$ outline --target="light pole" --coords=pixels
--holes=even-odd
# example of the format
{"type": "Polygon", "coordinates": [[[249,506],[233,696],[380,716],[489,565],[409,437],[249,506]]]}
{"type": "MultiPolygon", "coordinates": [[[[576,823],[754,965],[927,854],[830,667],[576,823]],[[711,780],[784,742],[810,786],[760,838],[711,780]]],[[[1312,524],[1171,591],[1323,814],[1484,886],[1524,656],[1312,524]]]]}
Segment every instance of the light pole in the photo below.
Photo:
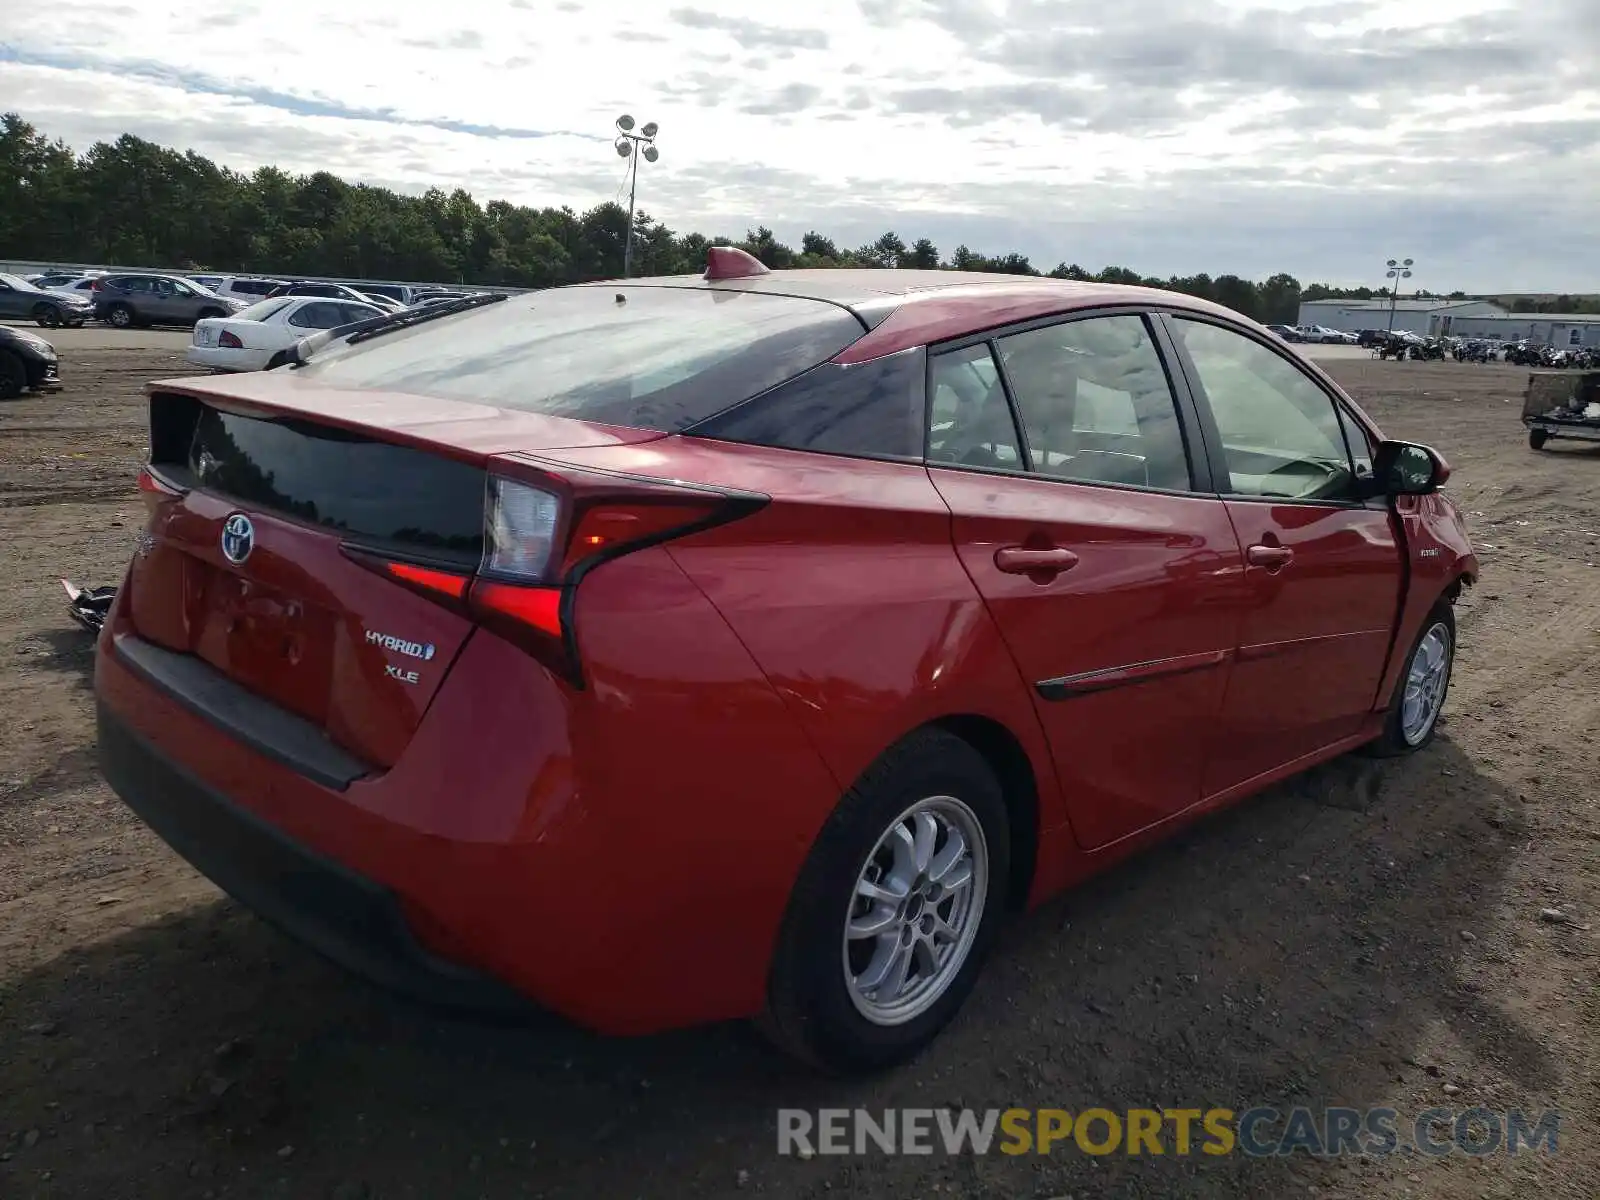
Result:
{"type": "Polygon", "coordinates": [[[639,156],[650,162],[656,162],[660,154],[654,143],[659,126],[654,122],[645,123],[635,134],[632,115],[624,114],[617,119],[616,126],[619,132],[614,145],[619,156],[630,159],[630,174],[628,220],[625,248],[623,277],[628,278],[631,268],[632,245],[634,238],[634,211],[639,156]]]}
{"type": "Polygon", "coordinates": [[[1386,278],[1394,282],[1390,283],[1391,301],[1388,325],[1388,331],[1392,333],[1399,283],[1401,279],[1411,277],[1413,273],[1411,269],[1414,261],[1411,257],[1399,261],[1392,259],[1387,260],[1386,278]]]}

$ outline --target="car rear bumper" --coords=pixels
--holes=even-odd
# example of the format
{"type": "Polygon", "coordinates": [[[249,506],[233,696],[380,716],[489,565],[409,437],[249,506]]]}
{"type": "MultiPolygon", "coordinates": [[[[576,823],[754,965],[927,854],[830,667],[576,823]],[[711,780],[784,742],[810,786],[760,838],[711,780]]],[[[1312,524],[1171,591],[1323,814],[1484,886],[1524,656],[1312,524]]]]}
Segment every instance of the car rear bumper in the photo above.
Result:
{"type": "Polygon", "coordinates": [[[192,345],[185,350],[185,360],[191,364],[219,371],[232,372],[256,371],[262,368],[272,355],[273,351],[224,347],[192,345]]]}
{"type": "Polygon", "coordinates": [[[347,969],[391,990],[442,1007],[488,1013],[517,1013],[530,1009],[527,999],[488,976],[433,955],[416,940],[392,891],[311,850],[224,796],[163,755],[102,702],[97,707],[100,768],[113,789],[162,839],[225,892],[283,930],[347,969]]]}
{"type": "Polygon", "coordinates": [[[587,579],[589,689],[575,695],[531,657],[481,629],[468,639],[397,761],[352,779],[306,772],[307,749],[278,723],[257,718],[248,691],[224,677],[189,679],[156,656],[137,653],[131,575],[120,590],[98,642],[94,686],[108,745],[107,779],[160,835],[236,897],[338,961],[415,994],[481,1008],[484,994],[474,975],[496,980],[540,1007],[602,1034],[638,1034],[754,1014],[763,1007],[771,952],[793,884],[816,832],[838,799],[838,788],[777,695],[709,604],[660,549],[619,559],[587,579]],[[728,689],[713,705],[691,680],[690,661],[728,689]],[[362,915],[333,921],[328,912],[346,907],[362,915]],[[649,596],[650,621],[631,620],[639,611],[649,596]]]}

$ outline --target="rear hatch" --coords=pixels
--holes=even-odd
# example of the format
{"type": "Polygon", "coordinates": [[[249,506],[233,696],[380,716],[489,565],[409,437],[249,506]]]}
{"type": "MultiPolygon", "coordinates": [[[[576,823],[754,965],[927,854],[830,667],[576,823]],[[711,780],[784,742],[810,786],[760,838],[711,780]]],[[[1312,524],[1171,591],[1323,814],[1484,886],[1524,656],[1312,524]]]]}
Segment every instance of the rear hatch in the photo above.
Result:
{"type": "Polygon", "coordinates": [[[554,544],[560,530],[607,554],[685,518],[708,519],[730,499],[635,479],[563,480],[521,459],[648,441],[683,431],[824,362],[862,335],[862,323],[841,305],[777,294],[630,283],[555,289],[383,331],[375,340],[325,345],[296,368],[151,385],[151,469],[142,480],[152,512],[148,538],[131,565],[127,611],[140,639],[197,658],[237,686],[316,725],[340,747],[377,768],[395,763],[476,623],[491,626],[562,669],[572,665],[550,646],[570,645],[561,591],[572,563],[554,544]]]}
{"type": "MultiPolygon", "coordinates": [[[[401,403],[346,405],[388,411],[388,422],[370,423],[271,411],[254,402],[257,378],[206,385],[204,395],[159,390],[151,396],[151,468],[142,482],[153,511],[149,533],[133,560],[128,584],[132,629],[145,641],[198,658],[240,686],[321,727],[336,744],[375,767],[389,767],[402,752],[474,625],[465,614],[405,588],[364,565],[370,555],[468,575],[483,555],[487,451],[507,438],[505,414],[448,401],[434,402],[430,420],[415,397],[401,403]],[[456,429],[456,441],[483,445],[481,450],[423,440],[416,427],[456,429]],[[477,421],[497,429],[495,435],[460,436],[477,421]]],[[[510,440],[516,445],[591,446],[660,436],[645,430],[615,430],[529,415],[510,440]]]]}

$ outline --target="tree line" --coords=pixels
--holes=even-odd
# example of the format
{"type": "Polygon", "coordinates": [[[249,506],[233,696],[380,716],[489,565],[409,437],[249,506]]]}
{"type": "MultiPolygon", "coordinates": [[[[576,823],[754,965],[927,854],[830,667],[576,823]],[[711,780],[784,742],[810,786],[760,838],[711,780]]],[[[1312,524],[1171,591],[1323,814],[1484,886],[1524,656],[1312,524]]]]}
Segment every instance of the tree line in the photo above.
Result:
{"type": "MultiPolygon", "coordinates": [[[[127,134],[78,154],[59,139],[53,141],[15,113],[0,115],[0,259],[163,266],[173,270],[408,280],[538,288],[621,276],[628,228],[627,212],[617,203],[602,203],[581,213],[567,207],[537,209],[496,200],[481,205],[467,190],[431,188],[419,196],[346,181],[324,171],[300,177],[270,166],[245,173],[127,134]]],[[[1232,274],[1157,278],[1117,265],[1094,270],[1065,261],[1044,272],[1019,252],[989,256],[963,244],[946,256],[926,237],[908,243],[892,231],[861,247],[848,248],[817,232],[806,233],[798,247],[786,246],[766,226],[747,231],[743,239],[676,232],[642,211],[634,220],[634,273],[642,275],[695,273],[703,269],[708,245],[739,245],[773,269],[800,267],[939,268],[1158,286],[1212,300],[1261,321],[1294,323],[1302,299],[1386,297],[1384,289],[1304,285],[1285,272],[1257,282],[1232,274]]]]}

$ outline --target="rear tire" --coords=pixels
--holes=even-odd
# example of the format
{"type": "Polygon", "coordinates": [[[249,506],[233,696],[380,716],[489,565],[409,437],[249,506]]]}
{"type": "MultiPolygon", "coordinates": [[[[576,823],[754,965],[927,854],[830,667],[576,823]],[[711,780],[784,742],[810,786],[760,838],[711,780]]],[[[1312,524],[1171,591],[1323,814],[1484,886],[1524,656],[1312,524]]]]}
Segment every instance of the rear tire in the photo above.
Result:
{"type": "Polygon", "coordinates": [[[109,307],[106,316],[107,322],[117,329],[127,329],[132,327],[134,323],[134,314],[132,308],[120,302],[109,307]]]}
{"type": "Polygon", "coordinates": [[[1531,429],[1529,435],[1529,444],[1531,449],[1537,451],[1542,450],[1548,440],[1548,432],[1542,429],[1531,429]]]}
{"type": "Polygon", "coordinates": [[[1009,882],[1011,831],[1001,786],[984,757],[968,743],[946,731],[930,728],[913,733],[888,751],[846,793],[818,836],[791,895],[769,977],[768,1004],[759,1026],[781,1049],[819,1068],[840,1073],[877,1070],[909,1059],[937,1036],[969,995],[1003,918],[1009,882]]]}
{"type": "Polygon", "coordinates": [[[27,376],[25,364],[18,356],[8,350],[0,349],[0,400],[9,400],[19,398],[27,387],[27,376]]]}
{"type": "Polygon", "coordinates": [[[1389,705],[1382,734],[1368,749],[1377,757],[1397,757],[1415,753],[1426,747],[1434,738],[1451,679],[1456,641],[1456,625],[1452,605],[1442,600],[1429,614],[1408,653],[1389,705]]]}

